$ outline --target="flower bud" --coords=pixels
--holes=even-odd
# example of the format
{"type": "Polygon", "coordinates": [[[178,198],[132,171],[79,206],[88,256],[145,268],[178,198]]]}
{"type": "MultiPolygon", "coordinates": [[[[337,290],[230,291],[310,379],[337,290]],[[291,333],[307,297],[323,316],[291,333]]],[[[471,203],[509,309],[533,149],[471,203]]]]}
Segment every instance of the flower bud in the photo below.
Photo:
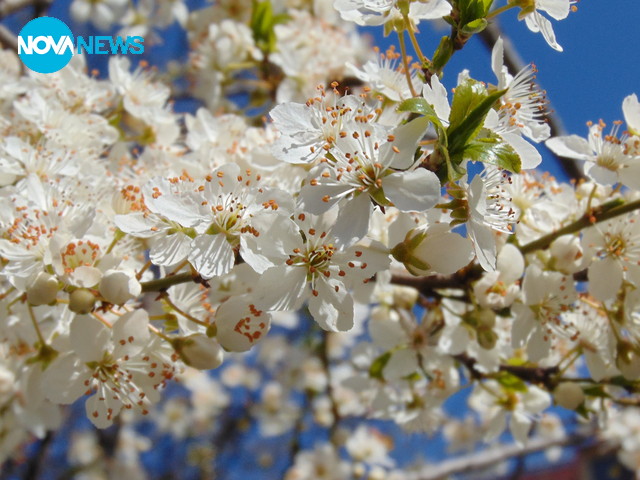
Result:
{"type": "Polygon", "coordinates": [[[498,338],[497,334],[493,330],[485,327],[481,327],[476,330],[477,339],[478,343],[482,348],[486,350],[490,350],[494,348],[497,342],[498,338]]]}
{"type": "Polygon", "coordinates": [[[585,268],[585,259],[579,237],[571,235],[563,235],[554,241],[550,246],[549,250],[554,260],[554,268],[565,273],[574,273],[585,268]]]}
{"type": "Polygon", "coordinates": [[[174,347],[185,364],[200,370],[205,370],[214,369],[220,366],[223,361],[223,349],[217,341],[202,334],[196,333],[180,339],[174,342],[174,347]]]}
{"type": "Polygon", "coordinates": [[[100,293],[107,302],[117,305],[122,305],[128,301],[138,296],[141,292],[141,286],[133,272],[112,269],[105,272],[100,283],[99,288],[100,293]]]}
{"type": "Polygon", "coordinates": [[[560,406],[570,410],[574,410],[580,406],[584,402],[585,396],[583,390],[577,383],[571,382],[563,382],[556,387],[553,392],[555,403],[560,406]]]}
{"type": "Polygon", "coordinates": [[[394,305],[400,308],[409,309],[413,308],[419,297],[419,292],[415,288],[402,286],[393,286],[392,292],[394,305]]]}
{"type": "Polygon", "coordinates": [[[437,224],[428,228],[414,228],[407,233],[404,241],[396,245],[391,251],[392,256],[398,261],[403,263],[410,273],[417,276],[430,274],[435,272],[446,275],[453,273],[467,265],[473,257],[473,248],[470,241],[456,233],[450,232],[447,225],[437,224]]]}
{"type": "Polygon", "coordinates": [[[73,291],[69,296],[69,309],[73,312],[79,314],[86,314],[90,313],[93,309],[95,302],[96,298],[94,294],[89,290],[81,288],[73,291]]]}
{"type": "Polygon", "coordinates": [[[27,291],[27,300],[30,305],[37,306],[47,304],[54,302],[56,299],[59,288],[57,278],[45,272],[40,272],[33,283],[27,291]]]}
{"type": "Polygon", "coordinates": [[[616,365],[626,380],[637,380],[640,376],[640,357],[636,352],[631,342],[622,339],[617,345],[616,365]]]}

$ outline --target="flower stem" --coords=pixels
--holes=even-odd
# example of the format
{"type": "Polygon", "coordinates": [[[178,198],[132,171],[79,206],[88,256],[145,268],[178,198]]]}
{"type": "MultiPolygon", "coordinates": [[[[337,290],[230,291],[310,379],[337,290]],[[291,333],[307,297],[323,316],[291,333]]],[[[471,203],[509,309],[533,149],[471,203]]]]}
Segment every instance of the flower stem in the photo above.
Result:
{"type": "Polygon", "coordinates": [[[487,20],[492,18],[510,9],[515,7],[517,5],[514,3],[509,3],[492,11],[488,13],[486,17],[485,17],[487,20]]]}
{"type": "Polygon", "coordinates": [[[408,86],[413,97],[417,97],[418,96],[413,85],[412,81],[408,62],[408,58],[406,50],[406,46],[404,36],[404,32],[398,32],[398,37],[401,50],[402,60],[405,75],[407,80],[408,86]]]}
{"type": "Polygon", "coordinates": [[[423,53],[419,45],[419,43],[416,37],[415,32],[410,23],[408,16],[405,15],[404,18],[407,29],[413,48],[421,62],[423,66],[428,65],[430,61],[423,53]]]}
{"type": "Polygon", "coordinates": [[[181,309],[172,302],[168,296],[168,294],[164,295],[163,300],[174,310],[179,314],[191,321],[197,324],[203,326],[208,327],[211,326],[207,323],[194,317],[181,309]]]}
{"type": "Polygon", "coordinates": [[[42,346],[46,346],[46,342],[43,336],[36,319],[31,305],[27,304],[28,309],[31,320],[35,330],[36,334],[41,345],[42,346]]]}

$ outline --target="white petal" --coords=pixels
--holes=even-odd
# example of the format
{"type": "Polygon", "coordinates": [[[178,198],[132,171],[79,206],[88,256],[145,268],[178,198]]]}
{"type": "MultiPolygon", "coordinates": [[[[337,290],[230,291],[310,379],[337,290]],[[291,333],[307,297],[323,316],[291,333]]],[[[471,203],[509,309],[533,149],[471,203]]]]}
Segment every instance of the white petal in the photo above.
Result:
{"type": "Polygon", "coordinates": [[[273,267],[262,274],[256,289],[256,295],[258,299],[256,303],[262,308],[270,310],[297,310],[305,299],[304,294],[307,281],[306,277],[307,273],[306,269],[301,267],[290,267],[285,265],[273,267]]]}
{"type": "Polygon", "coordinates": [[[416,353],[415,351],[407,349],[403,349],[394,352],[388,362],[385,366],[382,373],[383,377],[388,380],[398,380],[415,372],[418,368],[418,363],[416,353]]]}
{"type": "Polygon", "coordinates": [[[538,362],[548,356],[550,349],[550,344],[546,332],[538,325],[535,326],[533,332],[527,343],[526,348],[528,359],[532,362],[538,362]]]}
{"type": "Polygon", "coordinates": [[[125,215],[115,215],[114,220],[118,228],[124,232],[140,238],[147,238],[158,234],[158,222],[140,212],[137,212],[125,215]]]}
{"type": "Polygon", "coordinates": [[[507,284],[511,284],[522,277],[525,265],[523,256],[518,248],[511,244],[505,244],[498,255],[497,260],[497,269],[500,273],[500,279],[507,284]]]}
{"type": "Polygon", "coordinates": [[[640,135],[640,103],[637,98],[636,93],[628,96],[624,99],[622,107],[624,115],[625,120],[628,126],[628,128],[632,133],[636,135],[640,135]]]}
{"type": "Polygon", "coordinates": [[[407,212],[421,212],[433,207],[438,203],[440,197],[441,189],[440,182],[434,172],[420,168],[413,171],[407,172],[397,172],[383,178],[383,188],[385,195],[399,210],[407,212]]]}
{"type": "Polygon", "coordinates": [[[556,39],[551,22],[546,18],[537,12],[533,12],[531,15],[527,15],[526,20],[527,26],[533,31],[540,31],[547,42],[552,48],[562,53],[563,49],[557,42],[556,39]],[[532,16],[536,17],[534,21],[529,21],[532,16]],[[535,27],[532,27],[535,23],[535,27]]]}
{"type": "Polygon", "coordinates": [[[549,393],[542,389],[534,385],[530,385],[527,391],[522,396],[522,404],[527,413],[535,414],[540,413],[551,406],[551,398],[549,393]]]}
{"type": "Polygon", "coordinates": [[[519,412],[513,412],[510,422],[510,430],[516,442],[520,445],[524,445],[527,441],[532,422],[527,416],[519,412]]]}
{"type": "Polygon", "coordinates": [[[450,112],[450,107],[447,95],[447,90],[442,84],[437,76],[433,76],[431,79],[431,86],[425,84],[423,88],[423,96],[431,106],[432,105],[437,115],[442,122],[448,124],[450,112]]]}
{"type": "Polygon", "coordinates": [[[111,331],[104,325],[90,315],[77,315],[71,323],[70,328],[70,338],[71,346],[80,359],[84,362],[101,361],[105,351],[109,349],[110,343],[111,331]]]}
{"type": "Polygon", "coordinates": [[[112,335],[115,347],[113,353],[114,358],[119,359],[126,355],[133,356],[140,352],[148,345],[150,340],[149,319],[146,310],[138,309],[123,315],[113,324],[112,335]]]}
{"type": "Polygon", "coordinates": [[[186,259],[190,251],[191,238],[181,232],[178,232],[173,234],[159,237],[154,241],[150,249],[149,256],[153,264],[164,266],[172,266],[186,259]]]}
{"type": "Polygon", "coordinates": [[[494,416],[488,423],[487,430],[485,434],[485,440],[490,441],[494,439],[504,432],[506,425],[506,412],[502,410],[498,410],[494,416]]]}
{"type": "Polygon", "coordinates": [[[87,388],[84,384],[84,380],[89,378],[89,372],[85,366],[81,364],[78,358],[74,355],[69,353],[64,355],[58,356],[47,368],[43,373],[43,390],[50,401],[60,404],[68,404],[72,403],[86,392],[87,388]]]}
{"type": "Polygon", "coordinates": [[[206,279],[226,274],[232,269],[235,259],[234,251],[229,244],[224,234],[209,235],[205,234],[197,237],[191,243],[191,252],[188,258],[190,262],[202,277],[206,279]]]}
{"type": "Polygon", "coordinates": [[[100,281],[102,276],[102,272],[97,268],[82,265],[74,269],[74,270],[70,276],[72,281],[74,285],[87,288],[91,288],[96,286],[100,281]]]}
{"type": "Polygon", "coordinates": [[[217,339],[224,348],[230,351],[240,352],[249,350],[252,346],[266,336],[271,324],[271,314],[257,308],[250,301],[248,297],[235,297],[222,304],[218,309],[216,313],[217,339]]]}
{"type": "Polygon", "coordinates": [[[504,140],[513,148],[520,158],[522,169],[532,169],[537,167],[542,161],[542,157],[536,148],[520,136],[512,133],[502,133],[501,135],[504,140]]]}
{"type": "Polygon", "coordinates": [[[504,49],[503,40],[500,36],[496,41],[492,50],[491,63],[493,71],[499,81],[503,78],[504,57],[504,49]]]}
{"type": "Polygon", "coordinates": [[[570,0],[536,0],[536,8],[547,12],[550,16],[556,20],[560,20],[564,19],[569,15],[570,9],[570,0]]]}
{"type": "Polygon", "coordinates": [[[347,246],[352,245],[366,235],[368,231],[371,214],[373,207],[368,194],[361,194],[340,205],[338,212],[338,216],[335,224],[331,231],[336,240],[336,244],[342,246],[347,246]]]}
{"type": "Polygon", "coordinates": [[[418,258],[425,261],[431,268],[435,272],[446,275],[452,274],[467,265],[473,258],[473,244],[467,239],[456,233],[450,232],[440,234],[428,235],[425,239],[413,253],[418,258]]]}
{"type": "Polygon", "coordinates": [[[118,400],[114,400],[108,397],[103,398],[98,394],[94,394],[86,401],[85,406],[86,415],[97,428],[106,428],[112,425],[114,418],[119,412],[122,407],[122,403],[118,400]]]}
{"type": "Polygon", "coordinates": [[[303,201],[305,211],[312,214],[317,215],[324,213],[328,210],[343,198],[351,194],[354,189],[352,186],[341,184],[329,184],[319,183],[316,185],[307,184],[301,188],[300,195],[303,201]]]}
{"type": "Polygon", "coordinates": [[[483,225],[479,225],[474,222],[468,222],[467,225],[468,232],[474,243],[474,247],[476,255],[480,264],[485,271],[494,271],[496,268],[497,254],[496,239],[491,229],[483,225]]]}
{"type": "Polygon", "coordinates": [[[589,286],[589,293],[599,300],[604,301],[614,298],[621,286],[623,277],[622,269],[618,262],[608,257],[598,261],[594,261],[589,268],[588,272],[589,286]]]}
{"type": "Polygon", "coordinates": [[[351,296],[344,285],[340,282],[333,279],[325,280],[321,278],[316,283],[317,295],[312,295],[309,300],[309,310],[317,323],[325,330],[330,331],[347,331],[354,327],[354,304],[351,296]]]}
{"type": "Polygon", "coordinates": [[[576,135],[556,137],[546,140],[545,144],[551,151],[560,156],[580,160],[587,160],[593,157],[593,151],[587,140],[576,135]]]}
{"type": "Polygon", "coordinates": [[[414,156],[419,142],[424,135],[429,125],[429,120],[425,117],[421,117],[398,127],[393,131],[394,141],[383,144],[380,149],[380,161],[383,165],[402,170],[409,168],[415,163],[414,156]]]}
{"type": "Polygon", "coordinates": [[[618,180],[618,176],[617,172],[600,166],[593,162],[589,162],[584,164],[584,171],[586,175],[596,182],[602,185],[614,185],[618,180]]]}

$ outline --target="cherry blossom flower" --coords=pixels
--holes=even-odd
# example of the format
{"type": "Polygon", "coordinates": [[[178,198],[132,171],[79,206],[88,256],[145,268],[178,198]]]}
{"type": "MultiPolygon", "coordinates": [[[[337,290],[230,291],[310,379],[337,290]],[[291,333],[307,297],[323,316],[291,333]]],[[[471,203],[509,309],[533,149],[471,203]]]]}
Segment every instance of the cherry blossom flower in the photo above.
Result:
{"type": "Polygon", "coordinates": [[[85,394],[89,396],[85,404],[88,418],[99,428],[105,428],[111,424],[122,408],[138,408],[143,414],[148,413],[149,406],[159,400],[159,389],[173,376],[175,367],[170,359],[161,356],[151,348],[148,315],[144,310],[135,310],[119,317],[111,329],[91,317],[78,316],[71,322],[69,339],[71,351],[57,357],[45,372],[44,382],[47,387],[47,397],[57,403],[70,403],[85,394]]]}
{"type": "Polygon", "coordinates": [[[336,140],[336,147],[329,152],[325,160],[310,172],[308,184],[302,187],[301,194],[305,209],[313,214],[320,214],[337,204],[341,205],[334,230],[338,239],[351,242],[363,237],[367,231],[373,208],[372,202],[382,206],[394,206],[402,211],[423,211],[435,205],[440,197],[440,183],[434,172],[421,168],[412,169],[416,146],[426,130],[428,121],[423,117],[396,128],[389,135],[381,136],[382,132],[368,129],[366,123],[353,131],[342,130],[336,140]]]}
{"type": "Polygon", "coordinates": [[[584,171],[587,176],[596,182],[603,185],[612,185],[619,182],[632,188],[640,188],[640,159],[625,146],[626,137],[618,138],[618,132],[622,122],[616,122],[608,135],[604,133],[605,123],[601,122],[590,126],[587,140],[575,135],[556,137],[546,141],[546,145],[555,153],[563,157],[584,161],[584,171]]]}
{"type": "Polygon", "coordinates": [[[562,52],[563,48],[558,44],[550,21],[539,12],[543,11],[556,20],[563,20],[569,15],[571,4],[571,0],[519,0],[513,3],[515,3],[523,7],[519,15],[520,20],[524,19],[527,26],[534,33],[541,32],[544,38],[549,45],[556,50],[562,52]]]}
{"type": "Polygon", "coordinates": [[[495,381],[486,383],[487,389],[476,387],[469,401],[471,407],[486,416],[488,424],[485,440],[489,441],[498,437],[504,430],[509,418],[509,429],[518,445],[525,445],[535,417],[551,405],[551,397],[546,391],[534,385],[530,385],[525,392],[502,391],[495,381]],[[496,392],[495,395],[490,394],[486,389],[496,392]]]}
{"type": "MultiPolygon", "coordinates": [[[[360,25],[380,25],[403,18],[402,16],[401,9],[396,0],[335,0],[334,5],[344,20],[352,21],[360,25]]],[[[407,14],[409,18],[416,24],[421,20],[435,19],[440,18],[448,14],[451,10],[451,6],[444,0],[429,0],[421,2],[410,2],[407,14]]]]}
{"type": "Polygon", "coordinates": [[[323,329],[333,331],[347,331],[353,327],[354,317],[354,305],[353,298],[349,290],[365,283],[377,272],[386,268],[390,262],[386,248],[380,243],[372,241],[356,245],[354,241],[338,243],[335,234],[335,210],[320,217],[300,213],[296,217],[298,233],[294,231],[287,235],[286,250],[289,256],[284,265],[271,268],[262,275],[258,289],[270,290],[263,293],[260,302],[266,308],[276,310],[296,310],[308,297],[310,313],[323,329]],[[276,283],[282,287],[276,290],[271,288],[276,283]]]}
{"type": "Polygon", "coordinates": [[[640,228],[634,216],[620,219],[615,219],[585,230],[582,240],[582,244],[587,258],[592,260],[588,273],[589,281],[589,292],[597,298],[603,301],[611,299],[616,295],[624,279],[636,285],[640,285],[640,238],[640,228]]]}

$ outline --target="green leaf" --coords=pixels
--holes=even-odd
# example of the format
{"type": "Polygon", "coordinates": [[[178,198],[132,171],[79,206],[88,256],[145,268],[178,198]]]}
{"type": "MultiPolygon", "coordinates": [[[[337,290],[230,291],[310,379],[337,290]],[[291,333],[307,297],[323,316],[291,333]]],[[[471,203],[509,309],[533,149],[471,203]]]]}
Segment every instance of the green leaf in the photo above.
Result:
{"type": "Polygon", "coordinates": [[[464,25],[470,22],[486,17],[493,2],[493,0],[458,0],[457,4],[460,15],[460,24],[464,25]]]}
{"type": "Polygon", "coordinates": [[[465,159],[495,165],[515,173],[519,173],[521,169],[521,159],[512,147],[497,136],[476,139],[468,143],[462,152],[457,155],[461,158],[453,158],[454,162],[460,162],[465,159]]]}
{"type": "Polygon", "coordinates": [[[463,151],[467,142],[476,135],[482,125],[487,114],[496,102],[507,90],[503,90],[497,91],[491,94],[487,94],[486,89],[482,84],[473,80],[470,80],[457,87],[452,104],[452,108],[450,118],[450,125],[447,131],[447,135],[449,142],[449,151],[452,157],[455,156],[463,151]]]}
{"type": "Polygon", "coordinates": [[[273,15],[272,3],[268,0],[254,1],[250,25],[256,45],[262,51],[266,53],[271,53],[275,51],[276,39],[274,27],[278,24],[287,22],[291,18],[285,14],[273,15]]]}
{"type": "Polygon", "coordinates": [[[459,84],[455,89],[452,101],[450,119],[450,129],[452,130],[458,127],[471,112],[477,106],[487,97],[488,93],[484,84],[472,79],[469,79],[459,84]]]}
{"type": "Polygon", "coordinates": [[[369,375],[371,378],[375,378],[380,380],[384,380],[383,373],[382,375],[383,370],[391,358],[392,352],[388,351],[375,359],[371,365],[369,371],[369,375]]]}
{"type": "Polygon", "coordinates": [[[527,392],[527,386],[525,382],[516,376],[510,373],[505,371],[501,371],[496,375],[496,379],[505,390],[513,392],[527,392]]]}
{"type": "Polygon", "coordinates": [[[425,98],[421,97],[415,97],[405,100],[398,106],[397,110],[401,112],[409,112],[419,114],[423,116],[432,117],[438,118],[436,112],[426,100],[425,98]]]}
{"type": "Polygon", "coordinates": [[[466,34],[474,34],[478,33],[482,31],[487,27],[488,23],[485,18],[479,18],[466,24],[461,28],[462,32],[466,34]]]}
{"type": "Polygon", "coordinates": [[[490,10],[492,6],[494,0],[483,0],[483,4],[485,13],[485,17],[487,15],[490,10]]]}

